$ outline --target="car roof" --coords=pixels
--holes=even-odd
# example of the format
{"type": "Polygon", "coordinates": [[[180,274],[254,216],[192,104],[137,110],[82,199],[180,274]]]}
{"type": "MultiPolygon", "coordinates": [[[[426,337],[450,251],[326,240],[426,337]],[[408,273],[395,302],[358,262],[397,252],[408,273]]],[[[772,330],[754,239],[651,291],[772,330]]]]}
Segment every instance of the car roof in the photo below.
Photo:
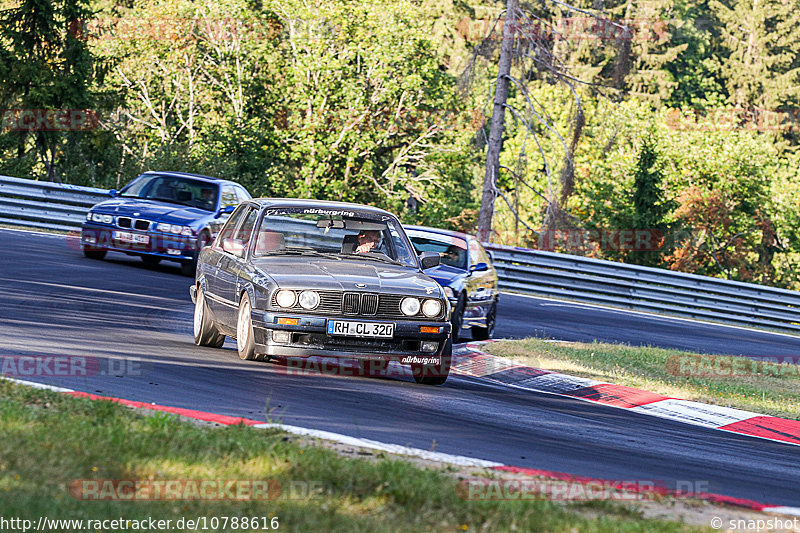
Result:
{"type": "Polygon", "coordinates": [[[389,215],[396,218],[396,216],[385,210],[371,206],[360,204],[345,202],[329,201],[309,199],[285,198],[257,198],[250,200],[266,207],[313,207],[329,209],[345,210],[345,209],[364,212],[381,215],[389,215]]]}
{"type": "Polygon", "coordinates": [[[462,239],[467,240],[472,236],[465,233],[452,230],[447,230],[443,229],[424,226],[404,225],[404,228],[408,230],[413,230],[442,235],[452,237],[458,237],[462,239]]]}
{"type": "Polygon", "coordinates": [[[208,181],[218,183],[228,183],[235,184],[236,182],[219,178],[197,174],[183,172],[173,171],[148,171],[143,173],[143,175],[148,175],[150,174],[177,177],[186,177],[208,181]]]}

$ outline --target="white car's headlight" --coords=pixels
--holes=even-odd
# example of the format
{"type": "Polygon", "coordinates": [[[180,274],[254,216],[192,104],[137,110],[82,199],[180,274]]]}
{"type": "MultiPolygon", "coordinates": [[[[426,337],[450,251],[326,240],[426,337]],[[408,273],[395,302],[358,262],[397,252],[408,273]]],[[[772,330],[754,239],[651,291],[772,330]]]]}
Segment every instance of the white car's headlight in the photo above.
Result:
{"type": "Polygon", "coordinates": [[[296,295],[294,291],[290,290],[278,290],[276,297],[276,301],[280,307],[289,308],[295,305],[296,299],[296,295]]]}
{"type": "Polygon", "coordinates": [[[423,303],[422,308],[423,314],[428,317],[433,317],[438,316],[441,312],[442,308],[441,301],[433,299],[428,299],[423,303]]]}
{"type": "Polygon", "coordinates": [[[320,298],[319,294],[315,291],[311,290],[305,290],[300,293],[298,297],[298,301],[301,307],[305,309],[310,310],[314,309],[318,306],[320,302],[320,298]]]}
{"type": "Polygon", "coordinates": [[[419,299],[411,297],[405,297],[401,302],[400,306],[402,313],[408,316],[413,316],[418,314],[420,309],[420,303],[419,299]]]}

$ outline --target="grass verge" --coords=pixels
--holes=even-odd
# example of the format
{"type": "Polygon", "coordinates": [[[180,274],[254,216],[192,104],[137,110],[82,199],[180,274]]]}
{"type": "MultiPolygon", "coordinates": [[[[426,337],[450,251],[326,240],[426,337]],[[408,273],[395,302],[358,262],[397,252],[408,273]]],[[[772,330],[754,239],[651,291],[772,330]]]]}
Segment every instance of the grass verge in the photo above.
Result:
{"type": "MultiPolygon", "coordinates": [[[[608,502],[567,504],[544,501],[465,501],[456,494],[457,477],[446,468],[423,468],[406,461],[379,454],[371,460],[346,458],[327,448],[307,445],[284,433],[241,426],[215,427],[195,424],[160,414],[146,416],[111,402],[86,400],[0,381],[0,517],[37,520],[41,516],[60,519],[135,520],[191,518],[255,517],[278,518],[279,531],[565,531],[662,532],[696,530],[679,522],[645,519],[637,509],[608,502]],[[192,500],[146,501],[85,501],[74,498],[68,489],[75,480],[275,480],[285,487],[306,485],[316,487],[312,494],[285,494],[271,501],[214,501],[192,500]]],[[[172,528],[173,531],[266,531],[259,527],[172,528]]],[[[117,531],[113,527],[87,530],[117,531]]],[[[50,527],[50,531],[78,530],[50,527]]]]}
{"type": "Polygon", "coordinates": [[[752,411],[758,413],[800,420],[800,366],[786,362],[780,362],[779,358],[755,360],[741,357],[700,355],[677,350],[602,343],[560,343],[531,338],[517,341],[503,341],[487,344],[482,348],[490,354],[509,358],[525,365],[646,390],[672,397],[752,411]]]}

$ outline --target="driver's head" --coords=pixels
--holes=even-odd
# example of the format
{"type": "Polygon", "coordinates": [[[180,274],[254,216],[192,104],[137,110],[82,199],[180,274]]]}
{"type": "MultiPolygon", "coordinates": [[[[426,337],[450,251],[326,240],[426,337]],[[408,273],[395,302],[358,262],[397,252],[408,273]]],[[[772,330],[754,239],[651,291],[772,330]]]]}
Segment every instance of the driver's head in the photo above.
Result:
{"type": "Polygon", "coordinates": [[[369,243],[377,244],[380,239],[380,232],[376,230],[361,230],[357,236],[358,244],[361,245],[369,243]]]}
{"type": "Polygon", "coordinates": [[[210,188],[202,188],[201,193],[202,199],[207,200],[213,200],[214,198],[214,190],[210,188]]]}
{"type": "Polygon", "coordinates": [[[451,260],[456,261],[459,259],[460,254],[460,250],[457,246],[453,245],[450,245],[447,249],[445,253],[445,256],[451,260]]]}

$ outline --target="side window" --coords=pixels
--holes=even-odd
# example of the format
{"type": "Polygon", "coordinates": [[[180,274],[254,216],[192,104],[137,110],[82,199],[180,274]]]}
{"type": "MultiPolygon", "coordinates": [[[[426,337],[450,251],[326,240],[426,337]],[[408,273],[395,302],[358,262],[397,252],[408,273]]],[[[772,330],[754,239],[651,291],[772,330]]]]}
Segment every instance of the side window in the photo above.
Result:
{"type": "Polygon", "coordinates": [[[248,200],[252,198],[251,196],[243,187],[239,186],[234,186],[237,195],[240,203],[241,202],[248,200]]]}
{"type": "Polygon", "coordinates": [[[236,227],[239,222],[243,217],[248,207],[245,205],[241,205],[233,212],[217,236],[213,245],[213,248],[217,249],[221,249],[221,246],[224,239],[231,238],[236,227]]]}
{"type": "Polygon", "coordinates": [[[258,210],[250,208],[242,223],[237,228],[233,238],[236,240],[240,240],[246,247],[249,242],[258,216],[258,210]]]}
{"type": "Polygon", "coordinates": [[[470,267],[479,263],[485,263],[488,265],[491,263],[488,256],[483,248],[477,240],[473,238],[469,238],[470,263],[470,267]]]}
{"type": "Polygon", "coordinates": [[[238,205],[240,202],[232,185],[224,185],[221,190],[221,207],[224,207],[232,205],[238,205]]]}

